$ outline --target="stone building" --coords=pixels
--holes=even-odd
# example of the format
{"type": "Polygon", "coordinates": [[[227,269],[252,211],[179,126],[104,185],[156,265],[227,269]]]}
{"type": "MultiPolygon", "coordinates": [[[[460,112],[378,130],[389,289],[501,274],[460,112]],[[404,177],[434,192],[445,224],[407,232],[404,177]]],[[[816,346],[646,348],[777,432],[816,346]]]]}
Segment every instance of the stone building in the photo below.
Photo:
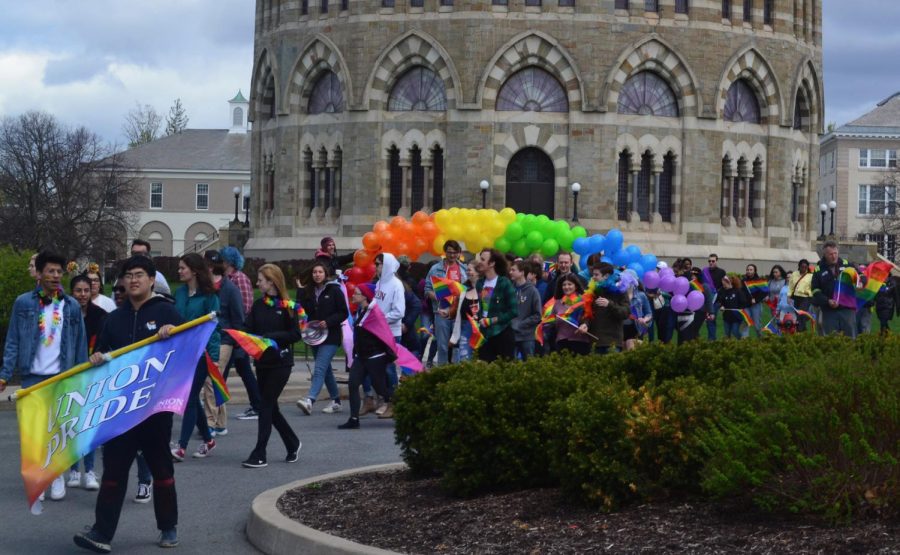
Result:
{"type": "Polygon", "coordinates": [[[487,205],[570,219],[574,209],[571,183],[580,182],[578,216],[590,232],[620,227],[628,240],[662,256],[703,256],[714,250],[725,259],[792,260],[809,255],[815,235],[818,144],[823,112],[821,0],[257,0],[255,54],[251,97],[253,194],[251,201],[253,235],[247,251],[274,259],[313,247],[322,234],[336,234],[339,248],[352,248],[376,220],[444,207],[481,207],[480,181],[488,181],[487,205]]]}

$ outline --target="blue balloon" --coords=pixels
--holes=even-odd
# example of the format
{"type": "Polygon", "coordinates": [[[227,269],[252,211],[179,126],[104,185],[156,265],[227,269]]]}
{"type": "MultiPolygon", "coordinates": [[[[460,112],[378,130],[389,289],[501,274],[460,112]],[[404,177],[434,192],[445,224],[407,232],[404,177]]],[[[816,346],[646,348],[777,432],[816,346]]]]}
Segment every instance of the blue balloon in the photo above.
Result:
{"type": "Polygon", "coordinates": [[[620,250],[612,254],[613,263],[617,267],[622,267],[626,266],[630,261],[628,252],[625,250],[620,250]]]}
{"type": "Polygon", "coordinates": [[[583,256],[588,256],[590,253],[590,243],[588,238],[579,237],[574,240],[573,245],[573,249],[578,255],[583,256]]]}
{"type": "Polygon", "coordinates": [[[607,254],[613,254],[621,249],[624,240],[622,233],[617,229],[612,229],[607,233],[605,244],[607,254]]]}
{"type": "Polygon", "coordinates": [[[633,270],[639,277],[644,275],[644,269],[641,263],[633,262],[627,265],[627,269],[633,270]]]}
{"type": "Polygon", "coordinates": [[[609,263],[610,264],[614,264],[613,259],[608,256],[602,256],[601,258],[601,262],[609,263]]]}
{"type": "Polygon", "coordinates": [[[635,245],[630,245],[624,250],[628,255],[629,263],[640,263],[642,254],[640,248],[635,245]]]}
{"type": "Polygon", "coordinates": [[[652,254],[644,254],[641,258],[641,263],[642,267],[649,271],[656,269],[658,261],[657,257],[652,254]]]}
{"type": "Polygon", "coordinates": [[[591,255],[592,254],[600,252],[604,250],[605,239],[602,235],[596,234],[589,238],[590,247],[589,251],[591,255]]]}

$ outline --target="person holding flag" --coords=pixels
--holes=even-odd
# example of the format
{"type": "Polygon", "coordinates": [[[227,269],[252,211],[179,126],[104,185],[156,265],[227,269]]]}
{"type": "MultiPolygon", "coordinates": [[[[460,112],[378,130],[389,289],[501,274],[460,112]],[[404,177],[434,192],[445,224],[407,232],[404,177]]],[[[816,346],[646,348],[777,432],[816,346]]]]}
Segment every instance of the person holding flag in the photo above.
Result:
{"type": "Polygon", "coordinates": [[[601,262],[592,267],[592,279],[584,296],[585,308],[583,322],[580,327],[583,333],[589,333],[596,338],[596,351],[600,354],[606,354],[623,344],[623,321],[629,317],[630,309],[627,298],[618,285],[618,276],[612,264],[601,262]]]}
{"type": "Polygon", "coordinates": [[[569,352],[580,355],[590,354],[591,348],[590,338],[580,326],[584,312],[583,287],[579,278],[571,272],[557,277],[554,298],[553,312],[555,316],[556,338],[554,350],[569,352]]]}
{"type": "Polygon", "coordinates": [[[742,327],[745,323],[744,312],[750,305],[749,297],[738,275],[730,276],[726,275],[722,280],[722,286],[719,291],[719,302],[724,313],[723,317],[725,336],[739,339],[745,337],[742,327]]]}
{"type": "MultiPolygon", "coordinates": [[[[74,298],[65,294],[61,286],[66,260],[59,254],[43,251],[35,257],[35,267],[38,277],[37,288],[18,297],[13,305],[5,342],[2,367],[0,371],[0,392],[4,391],[15,370],[20,374],[22,387],[27,388],[88,360],[86,331],[79,302],[74,298]]],[[[52,500],[61,500],[66,496],[65,476],[58,476],[51,485],[50,496],[52,500]]]]}
{"type": "Polygon", "coordinates": [[[482,277],[477,281],[476,288],[480,303],[478,327],[485,340],[478,352],[479,359],[488,362],[501,358],[513,359],[515,355],[515,333],[510,325],[518,312],[515,288],[507,276],[507,261],[504,255],[495,249],[485,248],[479,254],[477,261],[477,270],[482,277]]]}
{"type": "Polygon", "coordinates": [[[890,322],[896,314],[900,316],[900,287],[898,287],[896,278],[890,277],[890,270],[888,270],[888,275],[879,289],[875,298],[875,312],[880,324],[880,334],[885,335],[889,334],[890,322]]]}
{"type": "Polygon", "coordinates": [[[439,299],[434,289],[435,278],[462,283],[467,273],[467,266],[459,260],[462,249],[458,242],[452,239],[445,242],[443,246],[444,258],[431,266],[425,278],[425,297],[431,304],[434,317],[434,340],[437,345],[437,365],[443,365],[451,362],[448,356],[450,339],[454,325],[454,320],[450,315],[450,306],[453,299],[439,299]]]}
{"type": "MultiPolygon", "coordinates": [[[[169,448],[173,418],[173,412],[157,412],[123,433],[106,442],[103,448],[103,473],[95,509],[95,523],[88,529],[74,536],[75,545],[100,553],[108,553],[117,528],[127,487],[128,474],[137,452],[141,451],[153,477],[153,501],[157,527],[160,531],[159,546],[174,547],[178,545],[177,531],[178,509],[174,475],[174,467],[169,448]]],[[[150,257],[136,255],[125,261],[119,275],[126,285],[127,302],[108,315],[89,361],[96,366],[106,363],[105,354],[158,334],[162,339],[168,338],[173,327],[184,321],[170,300],[153,294],[156,270],[150,257]]]]}
{"type": "Polygon", "coordinates": [[[745,337],[749,337],[749,328],[753,328],[757,337],[762,337],[762,307],[769,295],[768,281],[758,275],[758,270],[756,264],[748,264],[746,267],[743,282],[746,295],[749,299],[750,303],[748,311],[752,319],[752,324],[747,330],[744,330],[745,337]]]}
{"type": "Polygon", "coordinates": [[[240,464],[247,468],[260,468],[268,466],[266,449],[273,425],[278,432],[287,450],[285,462],[294,463],[298,461],[301,442],[279,409],[278,399],[289,379],[294,362],[293,344],[302,339],[301,333],[300,308],[289,298],[284,276],[280,268],[273,264],[265,264],[258,269],[257,284],[263,296],[254,302],[244,322],[244,330],[275,342],[277,347],[267,347],[255,364],[261,396],[261,402],[258,420],[258,432],[256,445],[247,459],[240,464]]]}
{"type": "Polygon", "coordinates": [[[828,241],[823,244],[822,257],[819,263],[817,271],[813,274],[811,286],[813,296],[812,303],[821,309],[822,318],[821,329],[823,334],[840,333],[855,338],[857,334],[855,295],[854,284],[842,282],[842,274],[856,273],[854,265],[840,257],[838,244],[834,241],[828,241]],[[850,302],[841,302],[842,297],[853,299],[852,307],[850,302]]]}
{"type": "Polygon", "coordinates": [[[466,271],[467,280],[464,284],[467,289],[463,297],[455,299],[450,312],[454,320],[453,331],[449,340],[450,346],[456,346],[459,353],[459,363],[473,359],[474,352],[469,341],[473,330],[470,324],[470,318],[476,318],[480,309],[476,286],[479,276],[476,265],[469,264],[466,271]]]}

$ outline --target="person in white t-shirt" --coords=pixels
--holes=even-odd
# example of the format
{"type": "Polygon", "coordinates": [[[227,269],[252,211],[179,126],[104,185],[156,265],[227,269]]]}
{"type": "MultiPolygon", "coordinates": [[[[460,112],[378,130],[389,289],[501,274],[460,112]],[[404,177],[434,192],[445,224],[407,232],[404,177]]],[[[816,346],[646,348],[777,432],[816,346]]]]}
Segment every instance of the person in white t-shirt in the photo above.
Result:
{"type": "Polygon", "coordinates": [[[115,301],[111,298],[101,293],[103,285],[102,279],[98,268],[94,264],[93,267],[89,268],[86,274],[91,284],[90,290],[91,298],[91,303],[101,308],[108,313],[116,309],[115,301]]]}

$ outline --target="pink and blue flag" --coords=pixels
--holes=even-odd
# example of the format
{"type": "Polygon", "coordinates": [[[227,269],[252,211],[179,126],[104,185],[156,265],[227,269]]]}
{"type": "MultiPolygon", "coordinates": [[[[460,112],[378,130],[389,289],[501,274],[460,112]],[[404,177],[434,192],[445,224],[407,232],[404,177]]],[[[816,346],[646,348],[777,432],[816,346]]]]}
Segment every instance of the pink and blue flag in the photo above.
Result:
{"type": "Polygon", "coordinates": [[[380,308],[377,304],[372,304],[363,317],[360,326],[376,336],[395,355],[396,359],[395,363],[405,375],[410,375],[423,371],[423,365],[419,359],[404,347],[396,342],[384,315],[380,308]]]}

